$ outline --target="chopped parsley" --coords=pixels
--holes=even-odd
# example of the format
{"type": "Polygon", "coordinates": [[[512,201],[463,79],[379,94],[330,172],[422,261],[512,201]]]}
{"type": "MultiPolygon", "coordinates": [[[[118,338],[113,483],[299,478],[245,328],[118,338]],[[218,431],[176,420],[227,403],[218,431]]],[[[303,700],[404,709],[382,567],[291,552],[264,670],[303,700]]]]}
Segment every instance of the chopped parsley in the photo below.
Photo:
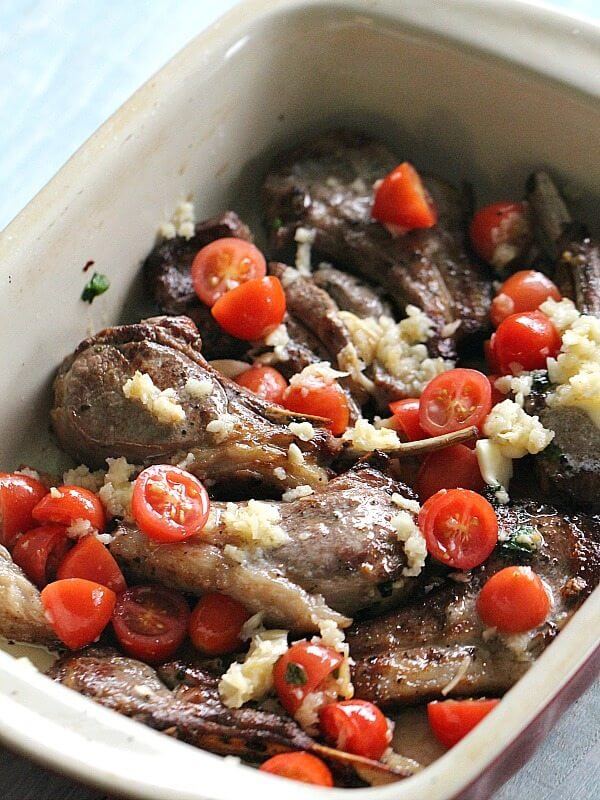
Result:
{"type": "Polygon", "coordinates": [[[520,555],[525,557],[529,557],[534,553],[540,549],[543,544],[543,538],[536,528],[530,525],[522,525],[515,528],[511,533],[508,539],[500,543],[500,548],[504,555],[520,555]]]}
{"type": "Polygon", "coordinates": [[[286,668],[285,675],[285,680],[287,684],[299,686],[305,685],[307,682],[307,673],[303,666],[294,662],[289,662],[286,668]]]}
{"type": "Polygon", "coordinates": [[[95,298],[108,290],[110,285],[108,278],[103,274],[94,272],[91,278],[85,286],[80,299],[91,304],[95,298]]]}
{"type": "Polygon", "coordinates": [[[281,218],[277,217],[275,218],[274,218],[271,224],[274,231],[278,230],[283,226],[283,222],[281,218]]]}

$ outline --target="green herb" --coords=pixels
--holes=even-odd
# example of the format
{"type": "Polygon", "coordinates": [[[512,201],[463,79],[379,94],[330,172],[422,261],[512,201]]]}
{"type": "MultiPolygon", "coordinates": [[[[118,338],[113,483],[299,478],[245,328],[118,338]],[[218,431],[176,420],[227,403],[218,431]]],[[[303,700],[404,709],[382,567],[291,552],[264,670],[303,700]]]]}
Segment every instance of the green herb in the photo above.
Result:
{"type": "Polygon", "coordinates": [[[283,226],[283,222],[281,218],[277,217],[275,218],[274,218],[271,224],[273,229],[273,230],[277,231],[278,230],[283,226]]]}
{"type": "Polygon", "coordinates": [[[82,300],[91,304],[95,298],[108,290],[110,283],[107,277],[100,273],[95,272],[84,288],[81,297],[82,300]]]}
{"type": "Polygon", "coordinates": [[[508,539],[500,543],[500,549],[506,555],[519,555],[529,557],[538,549],[534,543],[540,536],[535,527],[528,525],[521,525],[514,529],[511,533],[508,539]]]}
{"type": "Polygon", "coordinates": [[[285,682],[291,685],[301,686],[307,684],[307,674],[305,669],[301,665],[294,662],[290,662],[286,667],[285,676],[285,682]]]}

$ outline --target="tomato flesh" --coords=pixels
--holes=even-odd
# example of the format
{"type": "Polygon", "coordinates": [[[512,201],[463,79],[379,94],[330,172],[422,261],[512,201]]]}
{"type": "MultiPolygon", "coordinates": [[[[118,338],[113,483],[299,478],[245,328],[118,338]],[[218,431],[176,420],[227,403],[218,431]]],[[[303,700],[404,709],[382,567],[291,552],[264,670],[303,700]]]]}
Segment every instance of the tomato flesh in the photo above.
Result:
{"type": "Polygon", "coordinates": [[[485,484],[480,471],[476,453],[470,448],[461,444],[457,444],[429,454],[424,460],[417,475],[416,488],[422,503],[441,489],[463,488],[479,492],[484,488],[485,484]]]}
{"type": "Polygon", "coordinates": [[[308,752],[297,752],[281,753],[270,758],[260,766],[259,770],[283,777],[305,783],[328,787],[332,787],[334,783],[332,774],[328,766],[320,759],[308,752]]]}
{"type": "Polygon", "coordinates": [[[329,647],[317,643],[305,642],[294,643],[278,660],[273,671],[274,685],[281,703],[286,710],[292,715],[297,711],[306,696],[316,690],[331,673],[339,667],[343,659],[341,654],[329,647]]]}
{"type": "Polygon", "coordinates": [[[485,561],[493,550],[497,542],[498,530],[498,523],[494,509],[487,500],[475,492],[467,489],[458,489],[442,490],[431,496],[423,505],[419,514],[419,526],[425,538],[428,552],[433,558],[450,567],[462,570],[472,569],[485,561]]]}
{"type": "Polygon", "coordinates": [[[491,408],[491,389],[488,378],[481,372],[470,369],[458,368],[438,375],[429,382],[421,395],[419,407],[419,421],[422,428],[432,436],[445,434],[472,426],[481,427],[491,408]]]}
{"type": "Polygon", "coordinates": [[[85,536],[79,540],[71,550],[64,556],[57,570],[58,579],[81,578],[96,582],[111,589],[118,594],[126,589],[126,583],[122,573],[115,559],[105,546],[94,536],[85,536]]]}
{"type": "Polygon", "coordinates": [[[86,520],[95,531],[100,531],[104,529],[106,522],[105,512],[101,502],[96,494],[82,487],[65,485],[54,489],[43,497],[33,510],[32,515],[38,522],[43,523],[51,522],[63,525],[67,527],[79,520],[86,520]]]}
{"type": "Polygon", "coordinates": [[[551,601],[540,577],[529,567],[512,566],[501,570],[488,579],[479,593],[477,604],[477,611],[485,624],[506,633],[521,633],[536,628],[546,620],[551,608],[551,601]]]}
{"type": "Polygon", "coordinates": [[[195,648],[208,655],[221,655],[234,652],[242,646],[240,634],[243,625],[250,618],[251,614],[242,604],[230,597],[217,593],[211,593],[202,597],[191,614],[189,625],[189,636],[195,648]]]}
{"type": "Polygon", "coordinates": [[[557,355],[561,346],[561,338],[558,331],[550,319],[540,311],[513,314],[502,321],[492,339],[492,347],[502,374],[517,373],[523,370],[529,371],[539,369],[545,369],[547,359],[557,355]]]}
{"type": "Polygon", "coordinates": [[[470,238],[474,250],[483,260],[496,267],[502,267],[519,256],[527,247],[531,239],[531,228],[527,215],[527,206],[521,202],[502,201],[487,206],[479,210],[474,214],[470,227],[470,238]]]}
{"type": "Polygon", "coordinates": [[[373,703],[362,700],[347,700],[326,705],[321,709],[319,714],[321,730],[327,741],[340,750],[378,761],[387,749],[391,740],[391,734],[385,717],[379,709],[373,703]]]}
{"type": "Polygon", "coordinates": [[[347,398],[342,388],[335,382],[326,384],[311,380],[303,384],[290,385],[286,390],[283,397],[283,403],[284,407],[299,414],[313,415],[322,417],[328,421],[327,426],[334,436],[339,436],[346,430],[350,417],[350,412],[347,398]]]}
{"type": "Polygon", "coordinates": [[[273,403],[282,404],[284,393],[288,385],[286,379],[274,368],[267,366],[254,366],[239,375],[234,381],[240,385],[246,388],[265,400],[273,403]]]}
{"type": "Polygon", "coordinates": [[[374,199],[372,211],[372,218],[384,224],[397,226],[405,230],[420,228],[429,228],[437,223],[437,210],[416,169],[409,162],[404,162],[397,167],[383,179],[376,189],[374,199]]]}
{"type": "Polygon", "coordinates": [[[40,588],[44,586],[53,579],[57,564],[68,550],[70,546],[65,527],[50,523],[29,530],[18,538],[12,551],[13,561],[24,571],[28,578],[40,588]]]}
{"type": "Polygon", "coordinates": [[[154,585],[131,587],[118,597],[112,618],[113,629],[122,648],[128,654],[149,663],[160,663],[173,655],[185,639],[189,623],[190,611],[185,599],[178,592],[154,585]]]}
{"type": "Polygon", "coordinates": [[[32,513],[34,508],[47,493],[46,487],[39,481],[31,477],[15,473],[14,474],[0,473],[0,543],[10,549],[18,535],[36,525],[32,513]]]}
{"type": "Polygon", "coordinates": [[[286,298],[280,281],[273,276],[250,280],[229,291],[216,301],[211,310],[212,315],[223,329],[232,336],[248,341],[261,340],[282,323],[286,310],[286,298]]]}
{"type": "Polygon", "coordinates": [[[420,401],[417,397],[395,401],[388,405],[394,417],[398,431],[403,434],[405,439],[409,441],[414,441],[428,438],[429,434],[421,427],[419,420],[419,413],[420,401]]]}
{"type": "Polygon", "coordinates": [[[64,580],[59,580],[49,584],[43,589],[40,595],[46,618],[62,642],[72,650],[79,649],[97,640],[110,620],[116,601],[116,595],[111,589],[91,581],[77,578],[71,578],[64,580]]]}
{"type": "Polygon", "coordinates": [[[197,253],[192,263],[191,273],[194,289],[199,299],[208,306],[213,306],[215,302],[227,292],[247,281],[261,278],[266,275],[266,261],[260,250],[250,242],[235,237],[224,237],[208,244],[197,253]]]}
{"type": "Polygon", "coordinates": [[[191,474],[177,467],[166,465],[154,465],[142,471],[135,481],[132,499],[132,513],[142,532],[155,541],[164,542],[173,542],[182,541],[202,530],[209,516],[210,504],[207,492],[201,482],[191,474]]]}
{"type": "Polygon", "coordinates": [[[549,298],[559,301],[561,297],[559,290],[553,282],[542,273],[534,270],[522,270],[511,275],[502,285],[491,305],[490,314],[492,324],[496,327],[505,319],[512,314],[537,310],[541,304],[549,298]]]}
{"type": "Polygon", "coordinates": [[[432,731],[440,743],[448,748],[452,747],[465,736],[486,716],[501,702],[496,699],[468,699],[466,700],[450,700],[430,702],[427,707],[428,720],[432,731]]]}

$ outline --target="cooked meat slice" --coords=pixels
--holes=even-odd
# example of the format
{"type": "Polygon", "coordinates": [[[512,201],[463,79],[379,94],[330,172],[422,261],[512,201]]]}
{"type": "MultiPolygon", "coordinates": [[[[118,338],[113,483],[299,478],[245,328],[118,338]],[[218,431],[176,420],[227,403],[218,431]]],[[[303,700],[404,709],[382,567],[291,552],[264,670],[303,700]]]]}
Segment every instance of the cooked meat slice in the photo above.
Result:
{"type": "Polygon", "coordinates": [[[12,560],[10,554],[6,548],[0,546],[0,636],[16,641],[47,645],[56,644],[56,637],[46,621],[38,590],[27,578],[22,571],[12,560]]]}
{"type": "Polygon", "coordinates": [[[391,306],[381,297],[382,292],[369,285],[355,276],[330,266],[321,266],[313,275],[314,283],[326,291],[341,310],[349,311],[361,318],[373,317],[377,318],[383,315],[392,316],[391,306]]]}
{"type": "Polygon", "coordinates": [[[186,318],[163,318],[145,320],[139,324],[110,328],[85,341],[61,365],[54,386],[53,427],[63,448],[85,464],[101,466],[105,458],[123,456],[133,463],[164,462],[190,452],[195,459],[189,470],[213,483],[255,481],[275,487],[314,486],[326,482],[328,465],[339,451],[340,445],[324,428],[317,428],[313,440],[304,443],[291,433],[287,423],[302,418],[264,401],[223,376],[208,365],[201,353],[201,339],[192,321],[186,318]],[[172,424],[159,421],[142,403],[124,396],[123,386],[137,371],[148,374],[158,389],[173,388],[185,413],[185,418],[172,424]],[[203,397],[195,397],[185,388],[189,379],[201,381],[208,387],[203,397]],[[295,458],[288,458],[291,444],[303,451],[295,458]]]}
{"type": "Polygon", "coordinates": [[[297,226],[304,226],[315,230],[315,248],[319,253],[382,287],[401,313],[409,303],[418,306],[434,320],[439,337],[431,342],[432,354],[453,357],[456,342],[473,334],[480,334],[487,329],[491,289],[489,276],[470,263],[464,248],[466,204],[462,194],[437,179],[426,179],[426,186],[440,207],[439,224],[428,230],[415,230],[403,236],[393,237],[383,225],[371,220],[372,185],[397,165],[400,159],[382,144],[364,136],[346,132],[332,131],[280,158],[265,180],[263,191],[266,217],[272,231],[272,243],[277,250],[292,243],[297,226]],[[461,321],[458,329],[448,336],[443,335],[445,325],[461,321]]]}
{"type": "Polygon", "coordinates": [[[494,630],[486,630],[476,612],[475,603],[479,590],[488,577],[519,558],[509,548],[500,546],[484,566],[471,571],[468,582],[447,581],[441,588],[433,589],[414,602],[381,618],[356,625],[348,633],[351,654],[356,662],[353,679],[357,696],[389,706],[410,704],[436,698],[501,694],[512,686],[551,641],[597,584],[600,576],[600,525],[597,519],[578,514],[564,515],[554,507],[525,502],[512,508],[502,507],[497,510],[501,535],[514,533],[518,528],[533,529],[541,534],[544,540],[542,548],[525,560],[544,580],[552,592],[554,604],[548,622],[529,634],[509,636],[494,635],[494,630]]]}
{"type": "Polygon", "coordinates": [[[341,615],[352,615],[363,608],[381,609],[408,595],[417,579],[402,576],[407,563],[403,544],[399,540],[392,519],[399,511],[392,499],[394,491],[410,499],[412,491],[366,464],[360,464],[308,496],[285,503],[273,504],[280,514],[277,524],[290,539],[277,547],[256,550],[233,550],[241,541],[226,527],[223,515],[227,504],[214,502],[211,507],[211,521],[200,536],[172,545],[157,545],[131,525],[120,525],[109,548],[126,572],[136,581],[154,581],[194,594],[216,591],[224,592],[244,603],[252,612],[265,611],[268,624],[285,626],[300,631],[317,630],[319,619],[334,618],[341,624],[349,624],[341,615]]]}

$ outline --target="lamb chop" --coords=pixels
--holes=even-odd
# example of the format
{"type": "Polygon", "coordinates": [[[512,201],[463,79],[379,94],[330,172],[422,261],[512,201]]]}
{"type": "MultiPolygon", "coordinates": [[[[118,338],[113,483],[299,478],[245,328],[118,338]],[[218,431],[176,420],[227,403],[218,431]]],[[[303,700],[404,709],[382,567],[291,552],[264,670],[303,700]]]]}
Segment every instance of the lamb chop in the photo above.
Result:
{"type": "Polygon", "coordinates": [[[353,679],[357,696],[390,707],[449,697],[501,694],[511,687],[552,640],[598,583],[600,576],[600,524],[598,519],[580,514],[565,515],[552,506],[526,501],[510,507],[501,506],[497,510],[501,537],[508,536],[486,563],[467,575],[458,574],[459,582],[444,581],[440,588],[432,588],[412,603],[383,617],[359,624],[348,632],[351,654],[356,662],[353,679]],[[538,573],[552,592],[553,606],[548,621],[530,633],[508,636],[498,635],[494,629],[485,629],[474,607],[479,590],[489,576],[520,559],[538,573]],[[535,532],[543,537],[543,547],[530,555],[520,549],[516,536],[535,532]]]}
{"type": "Polygon", "coordinates": [[[0,636],[17,641],[45,645],[56,644],[56,637],[45,619],[38,589],[31,583],[20,568],[13,562],[9,553],[4,547],[0,546],[0,636]]]}
{"type": "Polygon", "coordinates": [[[315,249],[328,258],[382,287],[401,314],[408,303],[417,306],[436,322],[437,337],[430,342],[431,354],[454,358],[457,343],[469,336],[482,334],[487,328],[491,289],[489,276],[469,262],[465,245],[466,218],[470,209],[461,193],[438,179],[426,178],[425,183],[439,209],[439,223],[429,230],[416,230],[401,236],[393,237],[384,226],[371,219],[372,185],[398,165],[400,159],[382,144],[366,136],[342,131],[332,131],[281,157],[267,176],[263,188],[265,215],[271,231],[273,247],[279,252],[293,241],[297,227],[301,226],[315,230],[315,249]]]}

